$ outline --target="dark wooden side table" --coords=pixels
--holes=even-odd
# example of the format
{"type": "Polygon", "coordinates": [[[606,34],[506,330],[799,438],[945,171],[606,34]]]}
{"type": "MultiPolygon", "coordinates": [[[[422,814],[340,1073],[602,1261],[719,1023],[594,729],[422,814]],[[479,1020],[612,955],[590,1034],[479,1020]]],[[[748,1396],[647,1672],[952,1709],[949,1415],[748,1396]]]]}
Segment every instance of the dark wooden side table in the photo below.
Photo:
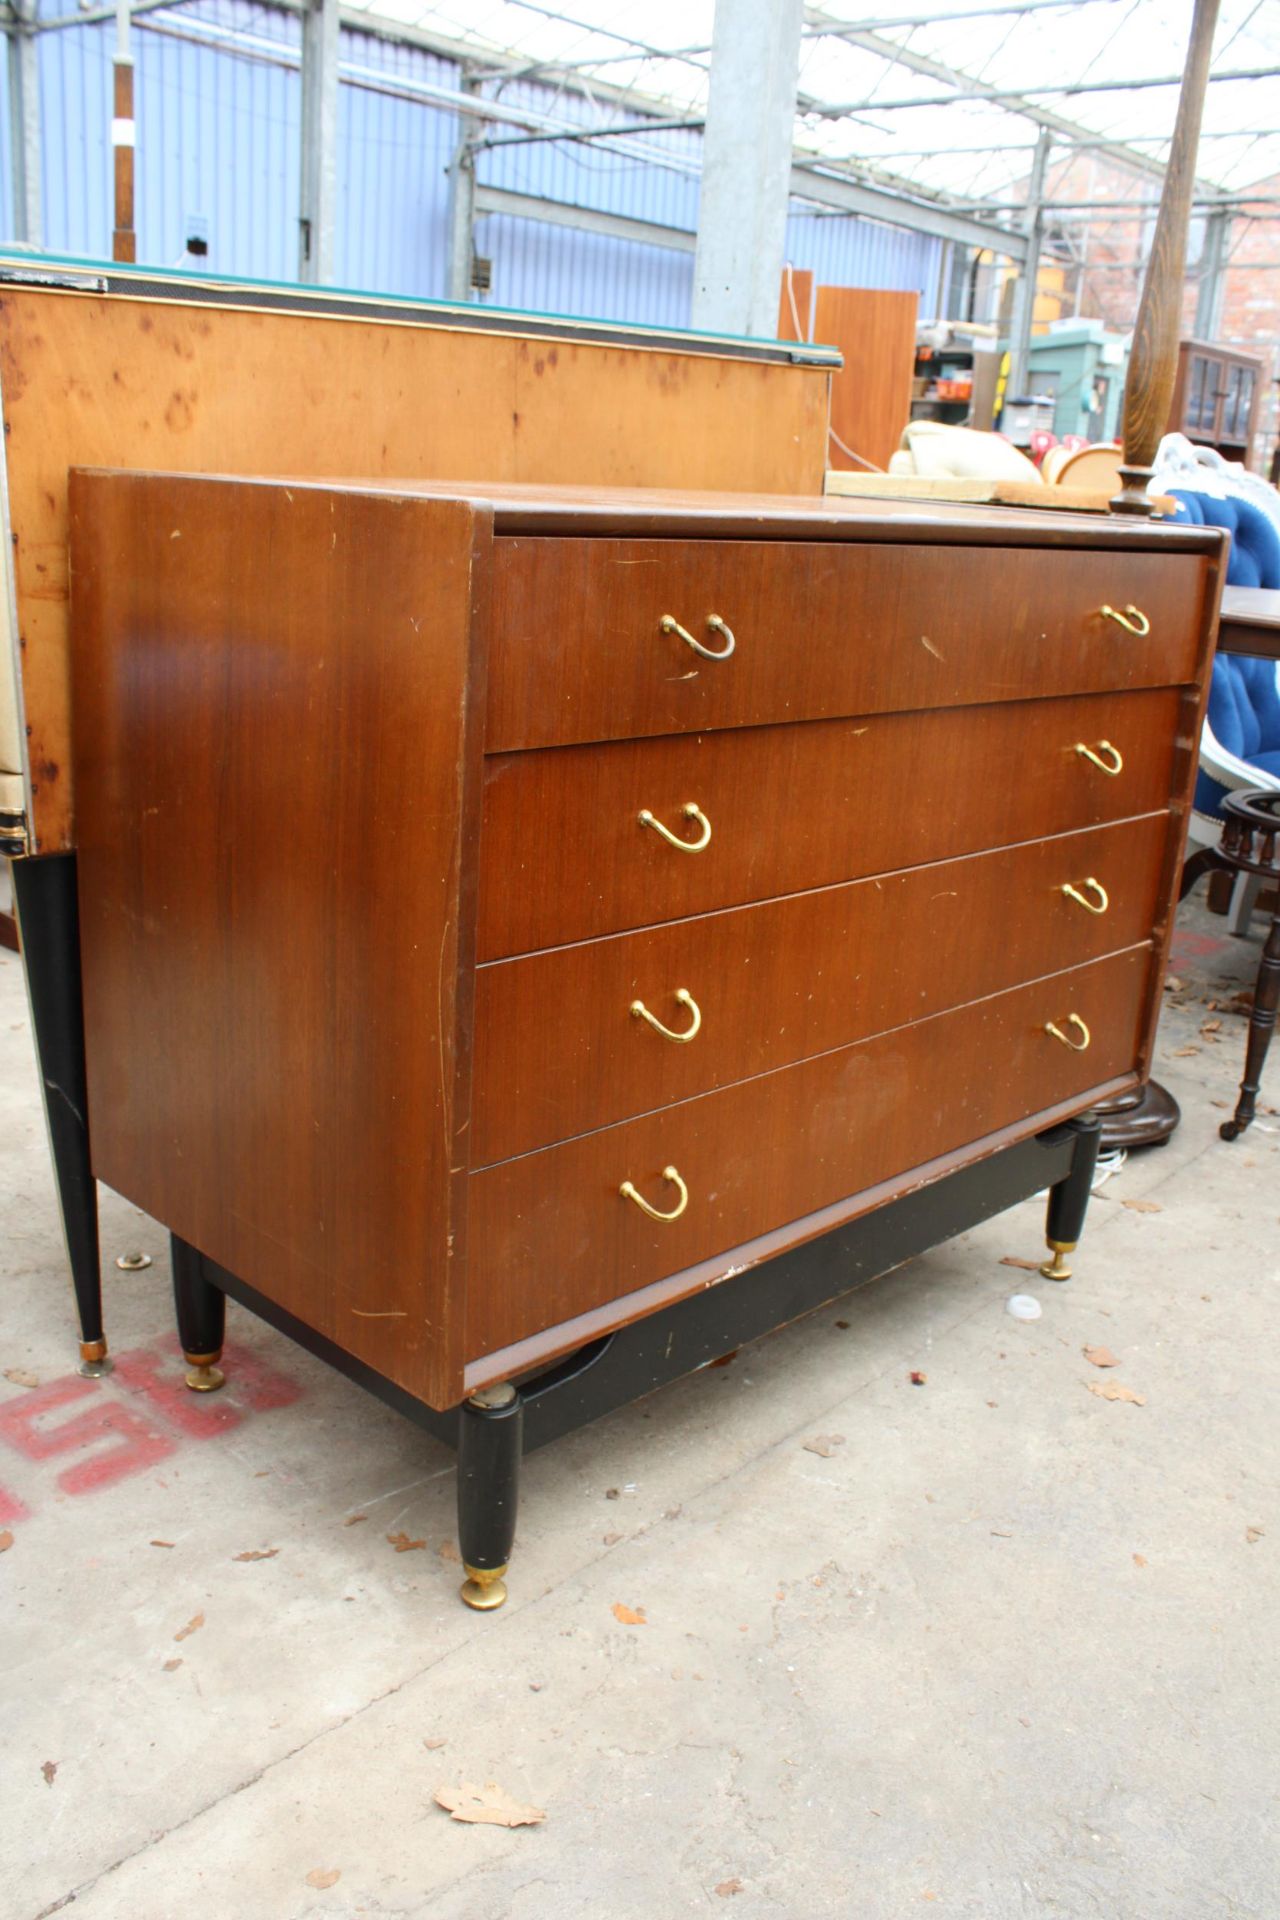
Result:
{"type": "MultiPolygon", "coordinates": [[[[1199,851],[1185,866],[1181,891],[1183,898],[1206,871],[1253,874],[1280,885],[1280,792],[1253,790],[1230,795],[1223,801],[1224,823],[1220,845],[1199,851]]],[[[1234,1140],[1250,1125],[1255,1116],[1261,1077],[1276,1022],[1276,1011],[1280,996],[1280,913],[1274,913],[1259,967],[1249,1027],[1245,1067],[1235,1114],[1218,1129],[1223,1140],[1234,1140]]]]}
{"type": "Polygon", "coordinates": [[[1222,651],[1280,660],[1280,590],[1227,586],[1223,591],[1217,650],[1222,651]]]}

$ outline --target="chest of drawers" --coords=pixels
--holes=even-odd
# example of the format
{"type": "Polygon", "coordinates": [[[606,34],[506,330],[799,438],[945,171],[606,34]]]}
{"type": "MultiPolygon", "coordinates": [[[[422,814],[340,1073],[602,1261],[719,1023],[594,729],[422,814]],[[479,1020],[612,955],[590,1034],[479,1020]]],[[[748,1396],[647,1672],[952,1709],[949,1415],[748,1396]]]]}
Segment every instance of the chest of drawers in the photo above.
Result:
{"type": "MultiPolygon", "coordinates": [[[[700,497],[525,494],[83,473],[72,484],[73,673],[86,1032],[94,1170],[177,1235],[184,1346],[211,1363],[211,1293],[236,1292],[412,1411],[472,1406],[496,1423],[522,1399],[509,1383],[571,1372],[613,1334],[763,1271],[760,1263],[936,1188],[1135,1084],[1148,1070],[1219,588],[1219,535],[1114,521],[700,497]]],[[[495,1485],[488,1427],[474,1475],[495,1485]]]]}

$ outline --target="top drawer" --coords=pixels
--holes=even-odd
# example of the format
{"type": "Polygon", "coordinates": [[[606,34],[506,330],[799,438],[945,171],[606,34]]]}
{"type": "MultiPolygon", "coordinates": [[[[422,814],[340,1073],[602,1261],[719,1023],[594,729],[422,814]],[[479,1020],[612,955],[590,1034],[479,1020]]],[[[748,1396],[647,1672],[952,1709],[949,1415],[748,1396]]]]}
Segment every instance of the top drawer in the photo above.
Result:
{"type": "Polygon", "coordinates": [[[697,730],[1182,683],[1195,678],[1205,562],[1186,554],[858,543],[530,537],[495,540],[486,748],[489,752],[697,730]],[[699,654],[670,622],[707,650],[699,654]]]}

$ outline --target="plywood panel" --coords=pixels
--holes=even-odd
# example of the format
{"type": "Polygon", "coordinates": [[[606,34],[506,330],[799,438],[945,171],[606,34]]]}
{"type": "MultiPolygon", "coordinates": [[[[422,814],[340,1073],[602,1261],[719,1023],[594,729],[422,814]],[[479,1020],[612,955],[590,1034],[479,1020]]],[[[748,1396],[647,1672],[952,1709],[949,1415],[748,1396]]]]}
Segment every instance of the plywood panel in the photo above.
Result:
{"type": "Polygon", "coordinates": [[[858,465],[846,456],[838,441],[875,467],[886,468],[909,417],[918,301],[917,293],[820,286],[816,296],[814,338],[839,347],[844,357],[844,367],[833,377],[831,423],[834,435],[830,464],[839,469],[858,465]]]}
{"type": "Polygon", "coordinates": [[[824,479],[828,371],[657,349],[565,342],[381,321],[12,287],[0,299],[0,372],[35,836],[41,852],[74,846],[67,641],[67,473],[74,466],[331,477],[340,475],[685,487],[819,495],[824,479]]]}

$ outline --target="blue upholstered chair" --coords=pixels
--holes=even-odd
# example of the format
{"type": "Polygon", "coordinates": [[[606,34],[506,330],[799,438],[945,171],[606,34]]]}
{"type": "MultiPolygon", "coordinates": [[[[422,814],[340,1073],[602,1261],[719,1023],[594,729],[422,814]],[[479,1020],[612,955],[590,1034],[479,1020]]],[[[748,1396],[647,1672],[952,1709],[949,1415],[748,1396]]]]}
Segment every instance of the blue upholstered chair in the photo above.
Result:
{"type": "MultiPolygon", "coordinates": [[[[1200,765],[1188,842],[1192,849],[1216,845],[1221,829],[1221,803],[1226,794],[1243,789],[1280,790],[1280,671],[1275,663],[1246,656],[1220,653],[1216,658],[1200,748],[1200,765]]],[[[1230,586],[1280,588],[1280,535],[1266,513],[1246,499],[1217,499],[1201,493],[1175,489],[1179,520],[1228,528],[1232,536],[1227,576],[1230,586]]],[[[1231,907],[1232,932],[1246,933],[1261,882],[1249,875],[1238,877],[1231,907]]]]}

